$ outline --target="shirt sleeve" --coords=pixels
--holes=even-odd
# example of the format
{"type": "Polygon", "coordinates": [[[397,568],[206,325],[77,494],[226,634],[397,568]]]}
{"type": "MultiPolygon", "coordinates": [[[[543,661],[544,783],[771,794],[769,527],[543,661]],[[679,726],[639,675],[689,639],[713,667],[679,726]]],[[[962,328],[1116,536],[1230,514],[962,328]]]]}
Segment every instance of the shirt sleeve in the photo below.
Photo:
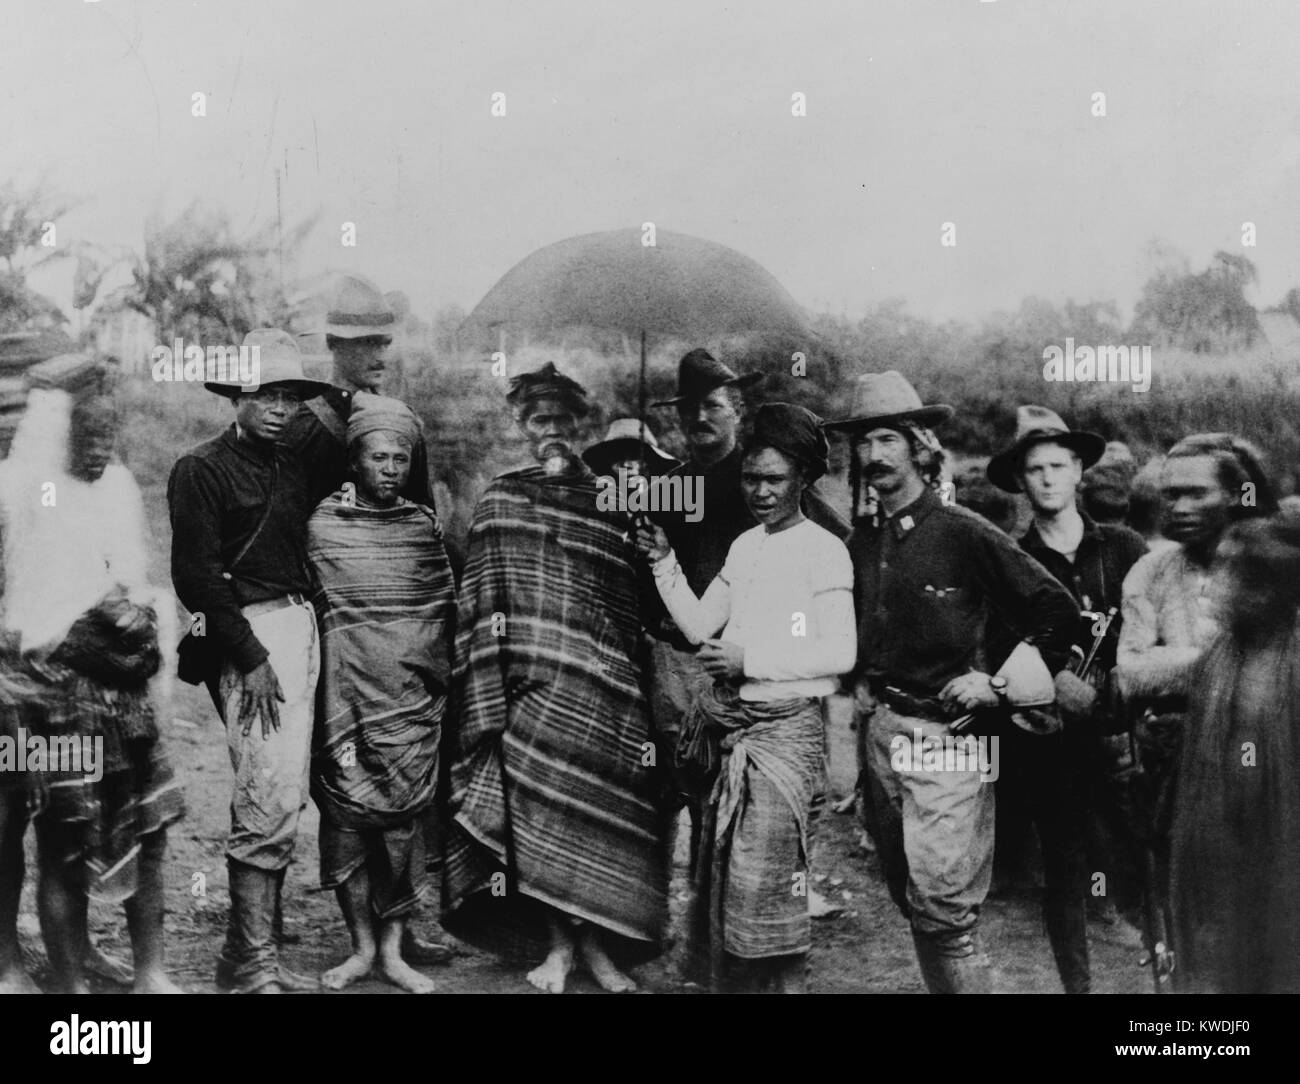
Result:
{"type": "Polygon", "coordinates": [[[655,584],[669,614],[689,642],[698,644],[713,636],[725,626],[730,616],[731,602],[731,590],[727,575],[731,560],[709,585],[702,598],[697,598],[686,579],[674,553],[670,553],[654,565],[655,584]]]}
{"type": "Polygon", "coordinates": [[[1067,666],[1079,609],[1069,592],[1037,561],[995,528],[976,526],[968,540],[976,577],[982,584],[991,607],[1017,636],[1038,649],[1053,676],[1067,666]]]}
{"type": "Polygon", "coordinates": [[[206,635],[212,637],[222,653],[243,673],[249,673],[269,657],[267,649],[260,643],[242,612],[230,581],[223,576],[224,564],[220,550],[221,522],[217,483],[196,457],[184,456],[176,464],[169,479],[168,498],[173,535],[171,561],[173,583],[177,596],[190,612],[203,615],[206,635]]]}
{"type": "Polygon", "coordinates": [[[1123,623],[1118,644],[1116,673],[1121,693],[1129,700],[1181,693],[1187,690],[1192,669],[1200,654],[1198,648],[1169,646],[1160,643],[1158,616],[1151,594],[1154,565],[1150,562],[1138,562],[1125,578],[1122,596],[1123,623]]]}

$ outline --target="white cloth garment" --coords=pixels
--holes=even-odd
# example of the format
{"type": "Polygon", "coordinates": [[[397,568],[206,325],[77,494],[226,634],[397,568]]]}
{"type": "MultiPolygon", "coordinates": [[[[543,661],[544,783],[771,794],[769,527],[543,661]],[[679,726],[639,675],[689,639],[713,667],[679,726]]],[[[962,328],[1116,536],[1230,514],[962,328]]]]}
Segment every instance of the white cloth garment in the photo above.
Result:
{"type": "Polygon", "coordinates": [[[736,643],[744,650],[744,681],[738,693],[742,699],[759,701],[796,697],[822,697],[834,693],[839,675],[851,669],[856,655],[856,631],[852,594],[853,572],[847,549],[833,534],[808,520],[772,534],[762,524],[743,533],[733,542],[722,570],[698,600],[672,554],[655,564],[655,580],[668,611],[688,639],[697,644],[721,631],[720,639],[736,643]]]}

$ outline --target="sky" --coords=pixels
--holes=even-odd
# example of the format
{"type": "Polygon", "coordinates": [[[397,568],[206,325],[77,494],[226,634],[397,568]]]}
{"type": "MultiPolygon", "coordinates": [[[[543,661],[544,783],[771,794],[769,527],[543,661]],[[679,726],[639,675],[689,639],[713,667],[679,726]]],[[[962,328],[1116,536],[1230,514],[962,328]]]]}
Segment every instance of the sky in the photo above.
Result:
{"type": "Polygon", "coordinates": [[[718,3],[710,0],[500,2],[496,0],[0,0],[7,32],[0,39],[0,181],[45,182],[82,201],[57,227],[60,246],[78,239],[140,248],[148,214],[176,214],[196,198],[227,208],[240,230],[276,219],[292,224],[319,210],[322,223],[301,255],[302,273],[353,269],[407,295],[421,316],[453,302],[470,309],[502,274],[536,248],[572,235],[649,223],[727,244],[759,261],[808,309],[855,315],[890,297],[926,317],[976,319],[1035,295],[1053,301],[1114,300],[1128,314],[1151,270],[1147,243],[1157,237],[1203,268],[1216,248],[1247,255],[1260,270],[1253,303],[1274,305],[1300,278],[1300,4],[1262,0],[885,0],[718,3]],[[356,224],[356,247],[341,245],[343,222],[356,224]],[[1242,223],[1255,223],[1257,245],[1242,247],[1242,223]],[[206,93],[206,117],[192,116],[193,93],[206,93]],[[505,94],[506,116],[491,116],[492,94],[505,94]],[[791,115],[794,93],[805,94],[806,116],[791,115]],[[956,246],[940,244],[946,222],[955,223],[956,246]],[[1094,116],[1094,92],[1105,94],[1105,116],[1094,116]]]}

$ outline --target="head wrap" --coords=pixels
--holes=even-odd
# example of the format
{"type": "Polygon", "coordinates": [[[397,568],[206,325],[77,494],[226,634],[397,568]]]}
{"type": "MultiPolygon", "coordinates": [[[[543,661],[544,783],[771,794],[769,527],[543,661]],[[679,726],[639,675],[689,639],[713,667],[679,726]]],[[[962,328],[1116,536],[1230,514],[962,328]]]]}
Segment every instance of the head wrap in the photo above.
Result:
{"type": "Polygon", "coordinates": [[[751,437],[747,445],[748,452],[767,446],[787,456],[803,469],[810,483],[823,475],[829,470],[829,449],[821,418],[805,408],[788,403],[773,403],[762,406],[756,413],[751,437]]]}
{"type": "Polygon", "coordinates": [[[395,435],[412,447],[421,438],[421,426],[419,420],[409,406],[399,400],[366,392],[357,392],[353,398],[353,404],[347,428],[347,442],[350,447],[364,435],[373,432],[387,432],[395,435]]]}
{"type": "Polygon", "coordinates": [[[548,362],[538,370],[513,377],[506,401],[518,410],[538,400],[547,398],[558,399],[568,404],[579,418],[587,416],[590,409],[587,399],[587,392],[578,382],[560,373],[552,362],[548,362]]]}

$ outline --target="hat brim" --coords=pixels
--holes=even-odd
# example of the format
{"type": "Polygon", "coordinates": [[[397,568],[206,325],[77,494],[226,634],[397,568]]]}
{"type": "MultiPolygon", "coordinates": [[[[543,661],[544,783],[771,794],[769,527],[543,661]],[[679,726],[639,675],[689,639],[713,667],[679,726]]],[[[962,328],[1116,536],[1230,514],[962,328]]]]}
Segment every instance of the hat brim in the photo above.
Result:
{"type": "Polygon", "coordinates": [[[283,388],[296,394],[303,402],[322,395],[333,386],[328,383],[310,380],[290,379],[264,382],[251,389],[248,385],[205,382],[204,386],[206,390],[227,398],[232,398],[248,390],[259,390],[263,388],[283,388]]]}
{"type": "Polygon", "coordinates": [[[393,338],[396,325],[392,323],[375,325],[348,325],[327,323],[323,331],[325,335],[337,338],[354,339],[378,336],[393,338]]]}
{"type": "Polygon", "coordinates": [[[885,415],[862,416],[825,422],[823,426],[824,430],[844,432],[878,428],[888,428],[902,422],[913,422],[928,428],[942,424],[952,418],[956,410],[948,404],[933,404],[909,411],[885,415]]]}
{"type": "Polygon", "coordinates": [[[1006,450],[993,457],[985,470],[989,481],[1002,490],[1009,493],[1022,492],[1016,473],[1020,459],[1028,448],[1040,443],[1057,443],[1079,454],[1084,471],[1096,464],[1104,454],[1106,442],[1100,435],[1084,431],[1070,431],[1064,432],[1040,431],[1027,434],[1006,450]]]}
{"type": "Polygon", "coordinates": [[[723,381],[694,396],[681,395],[661,401],[651,403],[650,406],[655,408],[673,406],[695,399],[699,399],[720,387],[730,386],[743,389],[752,385],[763,379],[764,373],[749,373],[729,380],[723,381]]]}
{"type": "Polygon", "coordinates": [[[627,457],[618,455],[620,449],[625,447],[635,455],[638,447],[645,453],[647,461],[652,461],[660,467],[662,473],[678,465],[680,461],[664,452],[634,438],[618,438],[614,440],[603,441],[591,446],[582,453],[581,458],[596,474],[607,474],[615,461],[627,457]]]}

